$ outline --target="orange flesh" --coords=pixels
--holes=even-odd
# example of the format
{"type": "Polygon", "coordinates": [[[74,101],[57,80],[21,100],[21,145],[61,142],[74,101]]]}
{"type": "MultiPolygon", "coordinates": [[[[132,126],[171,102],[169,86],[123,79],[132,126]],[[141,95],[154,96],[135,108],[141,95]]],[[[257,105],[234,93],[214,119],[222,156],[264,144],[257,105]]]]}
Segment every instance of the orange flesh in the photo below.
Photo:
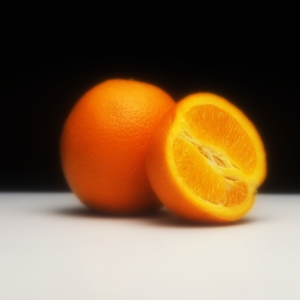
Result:
{"type": "Polygon", "coordinates": [[[251,174],[256,166],[256,159],[255,150],[252,142],[246,131],[242,127],[235,119],[226,112],[212,105],[203,105],[194,107],[187,113],[186,118],[188,123],[188,127],[194,137],[215,148],[222,149],[232,162],[234,164],[246,174],[251,174]]]}
{"type": "Polygon", "coordinates": [[[173,149],[175,164],[179,175],[188,187],[198,196],[204,200],[214,204],[230,207],[238,205],[246,199],[249,192],[255,192],[256,188],[256,184],[247,180],[247,175],[252,173],[255,168],[257,162],[256,153],[250,138],[247,133],[237,121],[229,114],[223,110],[212,105],[207,104],[194,107],[186,113],[185,118],[186,122],[180,136],[174,140],[173,149]]]}

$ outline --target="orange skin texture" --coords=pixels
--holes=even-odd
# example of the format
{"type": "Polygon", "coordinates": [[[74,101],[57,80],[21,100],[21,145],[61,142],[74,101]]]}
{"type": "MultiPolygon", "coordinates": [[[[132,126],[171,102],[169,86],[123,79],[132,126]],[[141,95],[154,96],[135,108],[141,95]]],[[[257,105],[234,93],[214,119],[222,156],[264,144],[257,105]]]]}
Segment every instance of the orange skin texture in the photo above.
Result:
{"type": "Polygon", "coordinates": [[[149,179],[154,191],[165,206],[176,215],[187,221],[195,222],[214,223],[226,223],[236,221],[245,215],[251,208],[254,202],[257,187],[263,182],[266,176],[266,159],[263,145],[257,132],[253,125],[242,112],[224,99],[215,95],[207,93],[199,93],[187,97],[178,102],[172,109],[170,109],[162,119],[150,142],[148,149],[146,166],[149,179]],[[213,204],[206,201],[200,197],[195,195],[183,182],[179,177],[174,166],[174,161],[172,149],[173,141],[177,136],[181,129],[182,123],[180,112],[190,105],[190,108],[197,104],[201,104],[200,98],[206,99],[210,105],[215,99],[220,105],[220,106],[237,117],[244,125],[254,143],[257,154],[258,165],[253,174],[247,175],[242,179],[249,183],[249,192],[247,196],[241,203],[231,207],[227,207],[213,204]],[[255,187],[252,186],[252,182],[256,183],[255,187]]]}
{"type": "Polygon", "coordinates": [[[72,110],[65,122],[61,137],[60,150],[62,168],[66,179],[71,189],[84,204],[93,209],[103,212],[115,214],[138,214],[151,212],[160,208],[161,204],[151,188],[146,171],[146,154],[149,142],[154,129],[162,117],[175,103],[169,95],[159,88],[150,84],[132,80],[112,79],[104,82],[94,87],[81,97],[72,110]]]}

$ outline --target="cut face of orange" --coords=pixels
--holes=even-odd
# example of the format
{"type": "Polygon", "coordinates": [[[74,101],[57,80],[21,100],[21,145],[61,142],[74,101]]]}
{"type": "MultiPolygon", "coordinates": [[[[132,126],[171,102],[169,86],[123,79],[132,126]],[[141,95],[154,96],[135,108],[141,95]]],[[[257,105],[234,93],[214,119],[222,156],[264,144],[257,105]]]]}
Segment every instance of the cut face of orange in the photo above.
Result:
{"type": "Polygon", "coordinates": [[[228,222],[238,220],[248,212],[252,206],[258,186],[262,183],[266,175],[266,159],[264,147],[260,137],[254,126],[242,112],[228,101],[216,95],[208,93],[199,93],[187,97],[180,101],[174,108],[170,110],[162,121],[152,139],[148,148],[147,169],[149,179],[154,191],[166,207],[179,216],[192,221],[228,222]]]}

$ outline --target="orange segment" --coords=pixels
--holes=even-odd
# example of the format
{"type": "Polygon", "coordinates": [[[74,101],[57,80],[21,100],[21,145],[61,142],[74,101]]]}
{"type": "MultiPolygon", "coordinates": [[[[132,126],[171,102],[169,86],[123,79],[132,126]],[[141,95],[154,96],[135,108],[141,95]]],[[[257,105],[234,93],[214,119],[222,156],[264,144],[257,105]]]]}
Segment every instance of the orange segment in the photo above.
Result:
{"type": "Polygon", "coordinates": [[[220,154],[224,151],[223,155],[228,156],[233,160],[236,160],[233,163],[243,169],[243,173],[252,174],[256,164],[256,155],[254,147],[247,133],[239,123],[235,119],[231,117],[229,113],[219,108],[212,105],[200,105],[192,108],[186,115],[187,125],[191,132],[195,134],[195,137],[203,141],[203,143],[208,144],[214,148],[219,149],[220,154]]]}
{"type": "Polygon", "coordinates": [[[216,95],[205,93],[199,93],[187,97],[180,101],[167,115],[152,139],[148,150],[147,171],[153,189],[165,206],[178,215],[189,220],[200,221],[227,222],[237,220],[249,211],[253,203],[257,188],[264,180],[266,173],[266,159],[263,144],[254,126],[240,110],[226,100],[216,95]]]}
{"type": "Polygon", "coordinates": [[[203,200],[216,204],[221,204],[225,206],[233,206],[244,200],[246,197],[248,188],[245,182],[243,182],[242,178],[236,179],[227,176],[222,173],[224,167],[219,167],[215,162],[211,162],[209,158],[198,150],[197,147],[184,139],[179,138],[174,141],[174,159],[178,174],[192,191],[203,200]]]}

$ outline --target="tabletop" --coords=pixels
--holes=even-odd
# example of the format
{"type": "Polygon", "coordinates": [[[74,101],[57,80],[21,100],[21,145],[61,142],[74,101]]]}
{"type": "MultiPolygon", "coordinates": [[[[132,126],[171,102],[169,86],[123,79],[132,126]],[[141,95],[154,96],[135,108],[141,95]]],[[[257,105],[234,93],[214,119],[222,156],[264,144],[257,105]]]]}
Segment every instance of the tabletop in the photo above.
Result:
{"type": "Polygon", "coordinates": [[[193,225],[185,223],[164,209],[155,215],[138,217],[116,217],[94,213],[85,208],[72,193],[0,193],[0,299],[12,300],[55,299],[186,299],[265,299],[300,299],[300,195],[284,195],[258,194],[253,208],[241,221],[229,225],[193,225]]]}

